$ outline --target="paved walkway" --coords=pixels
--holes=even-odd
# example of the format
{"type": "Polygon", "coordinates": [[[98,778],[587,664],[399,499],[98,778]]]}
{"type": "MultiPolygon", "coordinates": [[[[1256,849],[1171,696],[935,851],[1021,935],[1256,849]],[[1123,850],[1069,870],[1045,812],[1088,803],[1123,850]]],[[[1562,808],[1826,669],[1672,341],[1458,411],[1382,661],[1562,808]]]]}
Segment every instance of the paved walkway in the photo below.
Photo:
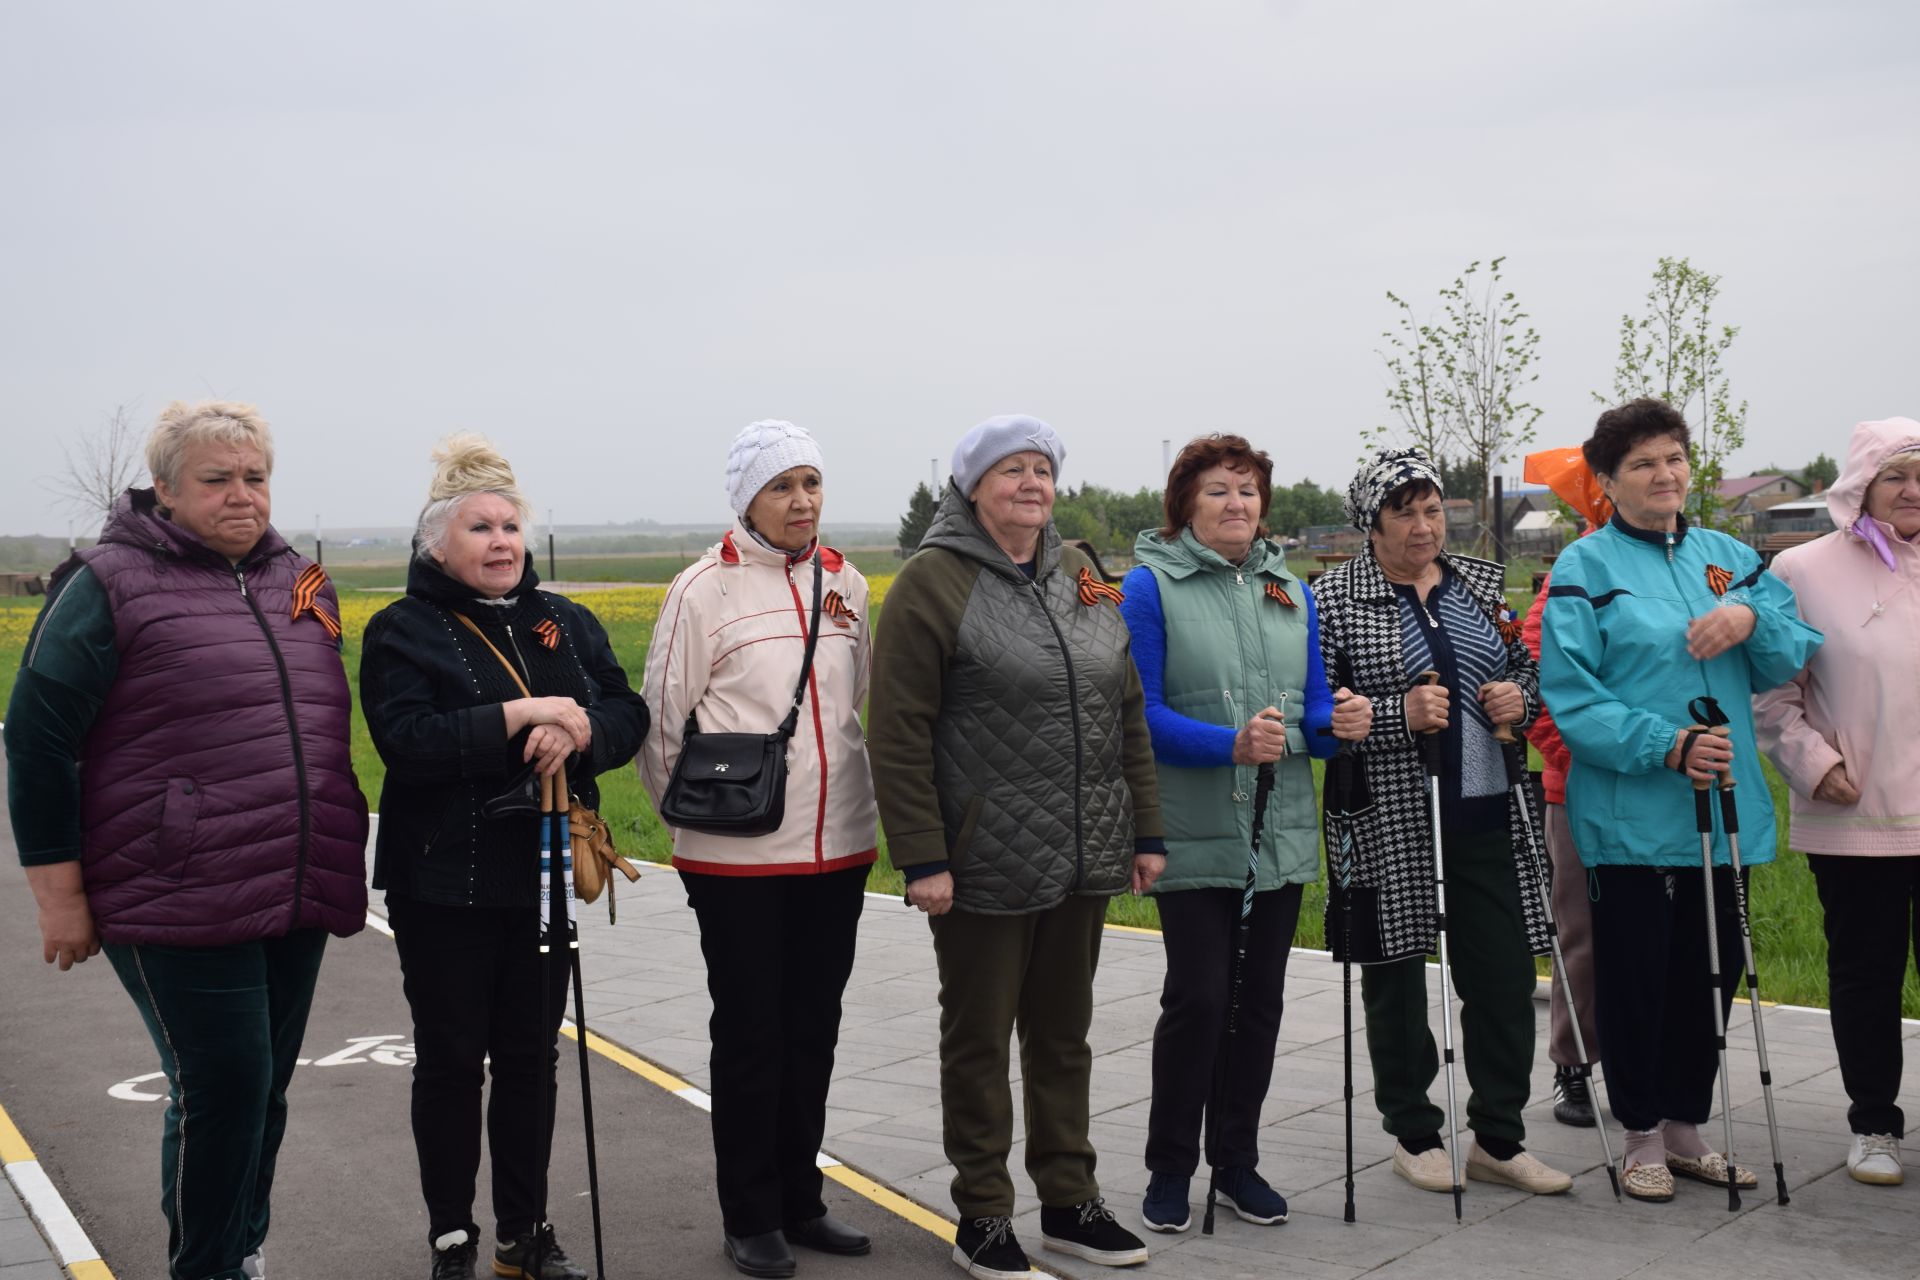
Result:
{"type": "MultiPolygon", "coordinates": [[[[1847,1177],[1845,1104],[1825,1014],[1777,1007],[1765,1016],[1792,1205],[1774,1204],[1769,1171],[1738,1215],[1727,1212],[1724,1192],[1684,1181],[1671,1204],[1614,1203],[1592,1131],[1560,1127],[1550,1116],[1546,1005],[1537,1004],[1541,1042],[1529,1115],[1529,1149],[1577,1176],[1570,1196],[1538,1199],[1486,1184],[1468,1183],[1464,1224],[1455,1224],[1448,1196],[1419,1192],[1391,1173],[1363,1048],[1355,1062],[1358,1223],[1343,1223],[1341,970],[1321,953],[1300,953],[1292,962],[1273,1084],[1264,1109],[1263,1171],[1292,1203],[1289,1223],[1262,1229],[1224,1214],[1215,1236],[1185,1235],[1150,1237],[1154,1273],[1194,1280],[1245,1276],[1477,1278],[1661,1278],[1920,1277],[1920,1176],[1897,1188],[1868,1188],[1847,1177]]],[[[936,976],[928,925],[896,899],[868,897],[845,1010],[825,1143],[828,1153],[944,1215],[952,1216],[938,1097],[936,976]]],[[[674,872],[649,865],[639,885],[620,887],[621,924],[610,927],[600,906],[582,910],[589,1022],[593,1029],[705,1088],[709,1005],[695,922],[674,872]]],[[[1109,929],[1096,984],[1092,1125],[1104,1193],[1125,1224],[1137,1228],[1148,1103],[1151,1039],[1164,963],[1158,935],[1109,929]]],[[[1731,1029],[1736,1140],[1741,1161],[1766,1167],[1768,1144],[1748,1008],[1737,1004],[1731,1029]]],[[[1038,1215],[1016,1131],[1017,1230],[1038,1265],[1070,1277],[1112,1276],[1109,1270],[1039,1251],[1038,1215]]],[[[1909,1070],[1902,1106],[1920,1116],[1920,1071],[1909,1070]]]]}

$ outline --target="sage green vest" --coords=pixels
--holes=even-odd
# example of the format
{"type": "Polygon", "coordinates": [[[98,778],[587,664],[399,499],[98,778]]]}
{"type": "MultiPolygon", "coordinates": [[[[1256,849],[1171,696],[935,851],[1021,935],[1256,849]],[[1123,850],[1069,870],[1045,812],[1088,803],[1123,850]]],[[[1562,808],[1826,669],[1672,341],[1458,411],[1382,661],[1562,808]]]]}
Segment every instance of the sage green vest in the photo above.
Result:
{"type": "MultiPolygon", "coordinates": [[[[1158,585],[1165,628],[1164,702],[1172,712],[1206,723],[1237,728],[1267,706],[1281,707],[1284,692],[1289,753],[1276,765],[1276,781],[1263,828],[1255,887],[1261,891],[1314,880],[1319,872],[1320,825],[1306,740],[1301,728],[1308,663],[1307,606],[1303,585],[1287,569],[1283,552],[1272,542],[1257,539],[1244,563],[1236,567],[1186,531],[1167,541],[1155,530],[1138,535],[1136,561],[1151,570],[1158,585]],[[1284,604],[1268,593],[1268,584],[1278,586],[1293,604],[1284,604]]],[[[1154,893],[1205,887],[1242,888],[1245,884],[1257,770],[1252,766],[1185,767],[1156,763],[1169,859],[1154,893]]]]}

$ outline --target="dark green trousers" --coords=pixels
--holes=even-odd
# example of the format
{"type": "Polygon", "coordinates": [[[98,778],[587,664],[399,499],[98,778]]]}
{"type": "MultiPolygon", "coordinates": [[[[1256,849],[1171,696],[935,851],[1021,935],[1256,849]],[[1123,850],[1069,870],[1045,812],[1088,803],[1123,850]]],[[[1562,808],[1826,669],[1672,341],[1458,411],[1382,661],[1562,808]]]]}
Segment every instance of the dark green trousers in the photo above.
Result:
{"type": "Polygon", "coordinates": [[[169,1084],[161,1157],[162,1206],[169,1223],[169,1276],[176,1280],[243,1280],[242,1259],[260,1248],[268,1231],[270,1191],[287,1117],[286,1093],[301,1045],[327,937],[322,929],[306,928],[278,938],[219,948],[109,944],[103,949],[146,1024],[169,1084]]]}
{"type": "MultiPolygon", "coordinates": [[[[1463,1005],[1457,1026],[1456,1063],[1464,1057],[1467,1086],[1466,1124],[1476,1133],[1521,1142],[1526,1134],[1521,1112],[1527,1101],[1535,1051],[1534,970],[1507,831],[1470,834],[1442,833],[1452,986],[1463,1005]]],[[[1448,1117],[1428,1096],[1441,1065],[1430,1023],[1426,961],[1413,958],[1362,968],[1362,986],[1367,1042],[1384,1129],[1399,1139],[1443,1133],[1448,1117]]]]}
{"type": "Polygon", "coordinates": [[[1073,896],[1048,911],[992,917],[956,910],[931,920],[941,985],[941,1089],[945,1153],[955,1169],[952,1196],[961,1218],[1012,1215],[1016,1193],[1006,1165],[1013,1137],[1009,1041],[1017,1029],[1020,1046],[1027,1168],[1043,1206],[1068,1208],[1100,1195],[1094,1175],[1096,1156],[1088,1135],[1091,1052],[1087,1039],[1092,1013],[1092,983],[1099,956],[1106,902],[1102,897],[1073,896]]]}

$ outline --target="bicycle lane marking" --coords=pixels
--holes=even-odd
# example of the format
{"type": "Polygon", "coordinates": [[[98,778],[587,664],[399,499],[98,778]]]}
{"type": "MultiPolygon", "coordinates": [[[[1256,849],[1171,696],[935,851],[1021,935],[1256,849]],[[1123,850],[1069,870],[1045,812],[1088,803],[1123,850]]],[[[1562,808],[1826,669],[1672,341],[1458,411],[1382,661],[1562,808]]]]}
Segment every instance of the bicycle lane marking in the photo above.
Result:
{"type": "Polygon", "coordinates": [[[113,1275],[5,1109],[0,1104],[0,1162],[4,1162],[4,1172],[49,1243],[56,1259],[74,1280],[115,1280],[113,1275]]]}

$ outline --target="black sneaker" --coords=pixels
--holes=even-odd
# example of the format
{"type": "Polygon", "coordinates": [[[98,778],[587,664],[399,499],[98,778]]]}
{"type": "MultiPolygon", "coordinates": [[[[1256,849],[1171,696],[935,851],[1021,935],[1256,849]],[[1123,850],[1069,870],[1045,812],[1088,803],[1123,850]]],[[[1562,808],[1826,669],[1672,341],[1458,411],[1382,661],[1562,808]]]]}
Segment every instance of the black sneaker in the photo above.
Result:
{"type": "Polygon", "coordinates": [[[1147,1262],[1149,1255],[1142,1241],[1118,1224],[1112,1212],[1105,1209],[1102,1198],[1098,1197],[1078,1205],[1064,1208],[1042,1207],[1041,1214],[1043,1247],[1107,1266],[1128,1266],[1147,1262]]]}
{"type": "Polygon", "coordinates": [[[476,1280],[477,1244],[463,1231],[451,1233],[460,1238],[456,1241],[450,1241],[446,1247],[435,1247],[432,1251],[432,1265],[429,1280],[476,1280]]]}
{"type": "Polygon", "coordinates": [[[1554,1117],[1559,1123],[1575,1127],[1595,1127],[1596,1115],[1587,1076],[1581,1074],[1572,1067],[1556,1067],[1554,1081],[1555,1104],[1553,1110],[1554,1117]]]}
{"type": "Polygon", "coordinates": [[[1142,1221],[1149,1230],[1165,1233],[1183,1233],[1191,1226],[1190,1195],[1190,1177],[1156,1172],[1150,1174],[1149,1183],[1142,1204],[1142,1221]]]}
{"type": "Polygon", "coordinates": [[[1010,1216],[963,1219],[958,1226],[952,1260],[970,1276],[982,1280],[1030,1280],[1032,1273],[1028,1259],[1012,1232],[1010,1216]]]}
{"type": "Polygon", "coordinates": [[[1243,1220],[1258,1225],[1284,1224],[1288,1218],[1288,1204],[1285,1198],[1268,1184],[1252,1168],[1234,1167],[1220,1170],[1217,1196],[1243,1220]]]}
{"type": "Polygon", "coordinates": [[[511,1242],[497,1245],[492,1265],[494,1274],[507,1280],[590,1280],[588,1271],[569,1261],[557,1241],[552,1224],[543,1224],[511,1242]],[[534,1270],[536,1250],[539,1256],[538,1270],[534,1270]]]}

